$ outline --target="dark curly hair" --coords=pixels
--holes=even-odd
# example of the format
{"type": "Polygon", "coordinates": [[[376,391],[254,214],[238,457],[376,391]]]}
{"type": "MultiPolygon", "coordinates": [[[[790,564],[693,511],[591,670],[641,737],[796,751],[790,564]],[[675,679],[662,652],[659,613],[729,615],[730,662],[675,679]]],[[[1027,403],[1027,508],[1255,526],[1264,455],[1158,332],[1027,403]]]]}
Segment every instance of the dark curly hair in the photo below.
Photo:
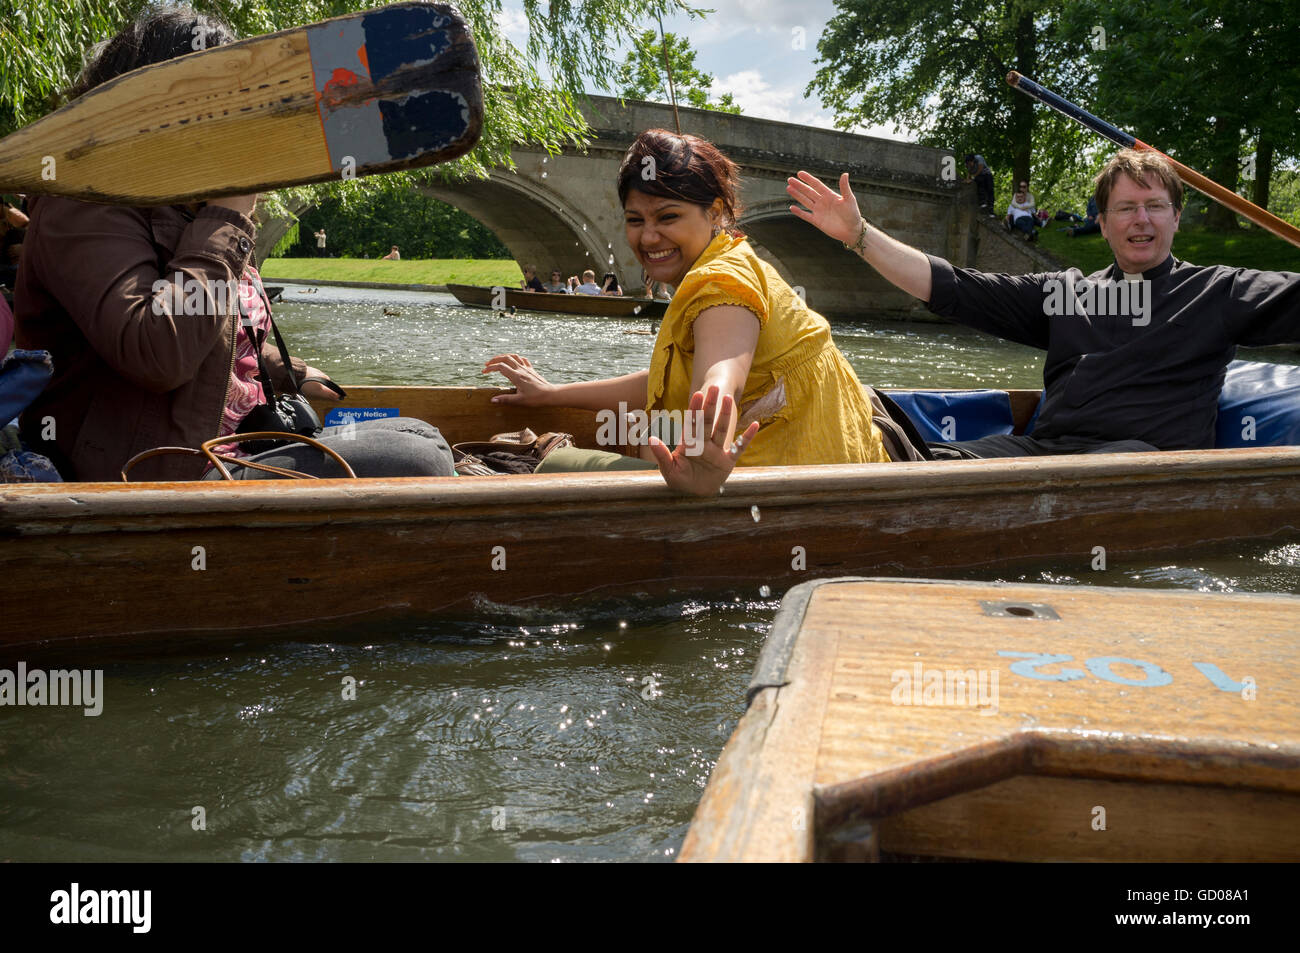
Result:
{"type": "Polygon", "coordinates": [[[113,37],[96,45],[88,52],[86,62],[79,76],[64,93],[64,101],[70,101],[83,95],[99,85],[135,69],[195,52],[195,40],[201,33],[204,49],[234,43],[239,38],[230,26],[218,18],[196,12],[187,5],[149,7],[113,37]]]}
{"type": "Polygon", "coordinates": [[[721,199],[723,211],[723,227],[738,238],[742,235],[735,226],[742,208],[737,196],[739,178],[737,166],[710,142],[689,134],[679,135],[663,129],[651,129],[641,132],[627,152],[619,169],[618,188],[620,203],[626,205],[628,194],[633,190],[661,197],[676,198],[706,207],[721,199]]]}

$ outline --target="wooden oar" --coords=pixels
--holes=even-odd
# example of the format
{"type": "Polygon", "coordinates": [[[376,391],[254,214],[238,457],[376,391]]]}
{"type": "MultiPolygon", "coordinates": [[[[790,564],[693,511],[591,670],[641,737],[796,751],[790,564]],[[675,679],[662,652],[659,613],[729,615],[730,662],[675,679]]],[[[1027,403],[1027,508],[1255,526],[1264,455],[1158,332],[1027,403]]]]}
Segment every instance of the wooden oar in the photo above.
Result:
{"type": "Polygon", "coordinates": [[[101,85],[48,116],[0,140],[0,191],[51,193],[89,201],[147,206],[168,204],[429,165],[460,156],[476,144],[482,128],[482,97],[477,53],[464,21],[449,7],[440,4],[402,3],[245,40],[136,70],[101,85]]]}
{"type": "Polygon", "coordinates": [[[1009,85],[1065,115],[1089,129],[1122,146],[1157,153],[1169,161],[1182,181],[1204,193],[1216,201],[1293,245],[1300,247],[1300,229],[1281,219],[1133,136],[1092,114],[1012,70],[1006,78],[1009,85]]]}

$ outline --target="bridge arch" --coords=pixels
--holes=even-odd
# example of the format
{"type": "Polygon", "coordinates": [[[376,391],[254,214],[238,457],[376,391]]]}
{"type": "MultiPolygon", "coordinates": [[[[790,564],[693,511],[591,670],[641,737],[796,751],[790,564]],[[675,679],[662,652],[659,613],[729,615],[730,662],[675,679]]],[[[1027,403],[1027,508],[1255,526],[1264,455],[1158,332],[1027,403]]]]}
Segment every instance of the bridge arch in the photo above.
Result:
{"type": "Polygon", "coordinates": [[[493,232],[509,249],[517,262],[535,264],[544,282],[550,270],[558,268],[566,277],[589,268],[599,275],[610,268],[608,258],[612,252],[596,221],[573,203],[543,183],[511,171],[493,169],[487,179],[466,181],[452,185],[424,185],[418,190],[468,213],[493,232]]]}
{"type": "MultiPolygon", "coordinates": [[[[991,251],[1003,253],[995,263],[999,271],[1043,270],[1027,249],[981,235],[971,186],[962,187],[943,172],[951,167],[952,153],[913,144],[680,106],[681,129],[712,141],[740,166],[746,208],[739,223],[757,249],[792,285],[804,287],[809,305],[830,319],[889,312],[921,316],[925,307],[893,287],[851,253],[790,213],[785,178],[803,168],[831,183],[845,170],[865,215],[898,240],[966,267],[989,264],[991,251]]],[[[596,274],[613,269],[626,290],[637,290],[642,269],[626,243],[615,183],[621,160],[636,135],[645,128],[674,128],[673,110],[667,105],[591,96],[582,107],[593,134],[586,148],[569,147],[553,156],[532,146],[517,145],[512,152],[513,169],[494,168],[486,179],[419,186],[420,190],[472,215],[497,235],[520,263],[535,263],[542,274],[558,267],[566,276],[590,267],[596,274]]],[[[282,231],[264,236],[273,242],[282,231]]]]}

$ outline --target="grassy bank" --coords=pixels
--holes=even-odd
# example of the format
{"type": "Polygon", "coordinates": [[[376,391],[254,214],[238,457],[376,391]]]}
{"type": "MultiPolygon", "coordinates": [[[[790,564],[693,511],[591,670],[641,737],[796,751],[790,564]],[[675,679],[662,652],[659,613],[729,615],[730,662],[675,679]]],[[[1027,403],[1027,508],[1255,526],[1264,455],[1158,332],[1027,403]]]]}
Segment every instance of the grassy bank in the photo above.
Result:
{"type": "MultiPolygon", "coordinates": [[[[1251,228],[1229,234],[1208,231],[1199,226],[1181,226],[1174,239],[1171,253],[1178,259],[1200,265],[1223,264],[1265,270],[1280,270],[1300,272],[1300,250],[1262,230],[1251,228]]],[[[1060,257],[1070,266],[1078,267],[1085,275],[1108,267],[1114,261],[1109,247],[1100,233],[1071,239],[1065,232],[1055,230],[1064,223],[1049,222],[1048,226],[1040,231],[1039,242],[1044,248],[1060,257]]]]}
{"type": "Polygon", "coordinates": [[[266,259],[261,268],[261,273],[265,279],[329,280],[441,285],[451,283],[491,286],[496,285],[517,286],[522,277],[518,267],[512,260],[471,260],[449,259],[386,261],[378,260],[296,258],[266,259]]]}

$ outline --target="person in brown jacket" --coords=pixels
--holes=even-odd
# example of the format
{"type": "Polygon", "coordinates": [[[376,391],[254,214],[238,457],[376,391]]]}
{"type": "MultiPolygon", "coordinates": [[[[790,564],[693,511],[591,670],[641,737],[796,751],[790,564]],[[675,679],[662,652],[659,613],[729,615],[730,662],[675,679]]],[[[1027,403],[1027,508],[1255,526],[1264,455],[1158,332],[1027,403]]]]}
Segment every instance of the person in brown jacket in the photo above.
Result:
{"type": "MultiPolygon", "coordinates": [[[[118,481],[123,464],[137,453],[160,446],[189,447],[230,432],[262,390],[249,370],[258,347],[278,392],[284,390],[291,370],[306,396],[333,398],[322,374],[296,360],[286,369],[272,339],[262,338],[270,315],[257,304],[262,326],[241,327],[238,302],[263,299],[253,266],[255,196],[232,196],[186,206],[133,208],[86,203],[48,195],[30,200],[30,223],[15,293],[16,339],[19,347],[51,351],[55,370],[52,382],[20,418],[25,442],[53,459],[66,481],[118,481]]],[[[318,437],[347,459],[359,476],[452,476],[451,450],[437,430],[423,421],[392,418],[324,429],[318,437]]],[[[190,52],[196,31],[204,31],[206,48],[235,41],[234,33],[219,20],[176,7],[145,14],[97,50],[67,98],[72,99],[123,72],[190,52]]],[[[341,475],[335,463],[312,447],[289,445],[251,458],[323,476],[341,475]]],[[[131,479],[197,479],[206,467],[201,458],[169,455],[141,462],[131,479]]],[[[236,466],[237,478],[267,478],[263,472],[236,466]]]]}

